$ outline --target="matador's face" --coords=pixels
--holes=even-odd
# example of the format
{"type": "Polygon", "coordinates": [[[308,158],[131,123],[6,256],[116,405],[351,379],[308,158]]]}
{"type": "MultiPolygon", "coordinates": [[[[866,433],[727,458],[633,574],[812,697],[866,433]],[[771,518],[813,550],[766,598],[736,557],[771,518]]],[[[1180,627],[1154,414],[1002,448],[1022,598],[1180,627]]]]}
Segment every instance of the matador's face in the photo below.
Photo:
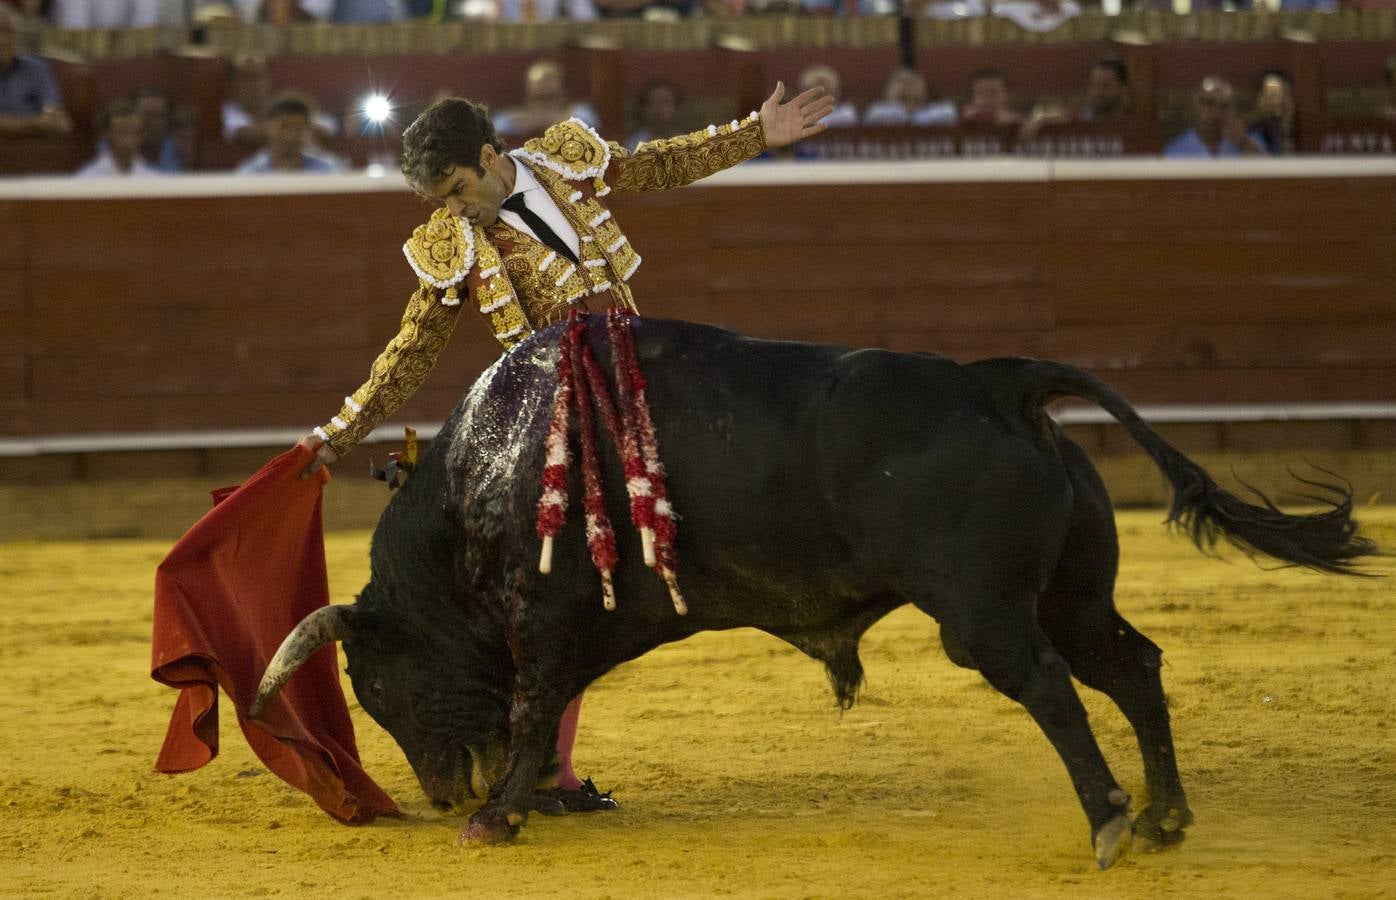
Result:
{"type": "Polygon", "coordinates": [[[481,160],[482,176],[477,169],[467,166],[454,166],[438,181],[425,187],[427,196],[447,207],[454,216],[465,218],[474,225],[489,226],[497,220],[500,206],[512,190],[514,177],[513,162],[487,145],[482,149],[481,160]]]}

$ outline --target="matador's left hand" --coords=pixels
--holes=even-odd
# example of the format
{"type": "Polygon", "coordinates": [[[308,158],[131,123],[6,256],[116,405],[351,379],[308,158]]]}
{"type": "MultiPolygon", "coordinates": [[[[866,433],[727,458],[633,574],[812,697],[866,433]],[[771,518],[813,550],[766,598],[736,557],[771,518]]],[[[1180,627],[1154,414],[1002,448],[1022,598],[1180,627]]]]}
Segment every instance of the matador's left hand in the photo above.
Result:
{"type": "Polygon", "coordinates": [[[760,110],[760,119],[766,144],[773,149],[786,146],[824,131],[828,126],[822,120],[834,110],[835,99],[820,86],[811,88],[785,103],[781,103],[785,93],[784,82],[778,82],[773,94],[764,102],[760,110]]]}

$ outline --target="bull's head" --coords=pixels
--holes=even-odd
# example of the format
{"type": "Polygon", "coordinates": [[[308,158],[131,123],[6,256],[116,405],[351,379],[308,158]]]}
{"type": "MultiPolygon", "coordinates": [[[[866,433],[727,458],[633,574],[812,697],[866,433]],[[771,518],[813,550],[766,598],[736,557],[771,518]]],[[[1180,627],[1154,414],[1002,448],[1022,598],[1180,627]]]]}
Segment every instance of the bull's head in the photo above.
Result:
{"type": "Polygon", "coordinates": [[[391,617],[366,611],[362,602],[373,587],[372,583],[356,604],[323,607],[306,617],[282,643],[263,676],[250,714],[255,718],[294,673],[317,649],[334,640],[343,642],[354,693],[364,710],[393,737],[405,754],[430,802],[440,810],[459,808],[471,797],[484,797],[501,774],[507,754],[507,692],[487,682],[479,664],[471,665],[464,647],[448,647],[391,617]]]}

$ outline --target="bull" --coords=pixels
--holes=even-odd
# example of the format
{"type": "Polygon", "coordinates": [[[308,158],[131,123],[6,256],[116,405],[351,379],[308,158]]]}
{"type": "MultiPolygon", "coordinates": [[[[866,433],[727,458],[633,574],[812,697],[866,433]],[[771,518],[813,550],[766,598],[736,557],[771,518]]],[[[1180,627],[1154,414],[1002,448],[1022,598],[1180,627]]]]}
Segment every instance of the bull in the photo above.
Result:
{"type": "MultiPolygon", "coordinates": [[[[1078,397],[1105,409],[1153,459],[1174,490],[1170,518],[1204,551],[1221,539],[1291,564],[1342,574],[1377,548],[1356,532],[1349,489],[1330,485],[1333,500],[1317,513],[1286,515],[1262,496],[1257,506],[1221,489],[1203,469],[1166,443],[1114,390],[1083,370],[1052,362],[1006,357],[962,365],[934,355],[760,340],[696,324],[644,319],[633,324],[675,509],[682,515],[677,549],[688,614],[676,615],[663,582],[643,564],[639,537],[619,528],[618,609],[604,612],[578,514],[558,536],[552,574],[540,575],[534,522],[562,325],[543,330],[497,360],[464,396],[410,480],[386,506],[371,543],[371,579],[353,604],[325,607],[301,622],[269,665],[256,701],[259,709],[311,653],[331,640],[341,640],[360,705],[399,743],[428,798],[443,810],[483,796],[461,839],[489,843],[511,838],[528,817],[536,786],[549,769],[560,716],[571,697],[617,665],[702,631],[750,627],[774,634],[825,665],[838,704],[851,707],[864,680],[858,641],[874,622],[908,602],[937,621],[946,655],[1028,710],[1064,762],[1088,822],[1096,861],[1106,869],[1125,851],[1136,833],[1161,845],[1179,841],[1193,818],[1178,771],[1160,671],[1161,650],[1120,616],[1112,600],[1119,550],[1110,499],[1087,457],[1043,410],[1054,398],[1078,397]],[[1071,677],[1109,696],[1134,727],[1143,759],[1148,800],[1136,817],[1100,750],[1071,677]]],[[[602,453],[611,520],[626,518],[624,478],[614,453],[602,453]]],[[[603,366],[612,358],[603,323],[592,321],[583,339],[603,366]]]]}

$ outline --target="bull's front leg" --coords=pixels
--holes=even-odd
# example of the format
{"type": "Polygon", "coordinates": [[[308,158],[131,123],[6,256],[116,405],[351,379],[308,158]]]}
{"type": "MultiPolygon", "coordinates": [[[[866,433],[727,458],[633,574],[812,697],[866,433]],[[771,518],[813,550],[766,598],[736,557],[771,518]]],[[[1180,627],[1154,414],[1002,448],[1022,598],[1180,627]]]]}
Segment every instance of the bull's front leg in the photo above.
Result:
{"type": "Polygon", "coordinates": [[[524,600],[524,577],[521,571],[511,580],[510,609],[506,629],[516,674],[510,710],[510,749],[503,776],[492,785],[486,803],[471,816],[461,835],[461,843],[497,843],[512,838],[528,818],[542,767],[551,758],[557,725],[575,690],[571,682],[570,645],[566,638],[568,631],[560,625],[556,608],[547,607],[550,598],[529,602],[524,600]]]}
{"type": "Polygon", "coordinates": [[[511,746],[503,777],[491,787],[487,801],[470,818],[460,837],[462,843],[498,843],[514,837],[525,822],[532,805],[540,770],[550,757],[553,729],[567,702],[565,697],[559,698],[516,690],[510,717],[511,746]]]}

